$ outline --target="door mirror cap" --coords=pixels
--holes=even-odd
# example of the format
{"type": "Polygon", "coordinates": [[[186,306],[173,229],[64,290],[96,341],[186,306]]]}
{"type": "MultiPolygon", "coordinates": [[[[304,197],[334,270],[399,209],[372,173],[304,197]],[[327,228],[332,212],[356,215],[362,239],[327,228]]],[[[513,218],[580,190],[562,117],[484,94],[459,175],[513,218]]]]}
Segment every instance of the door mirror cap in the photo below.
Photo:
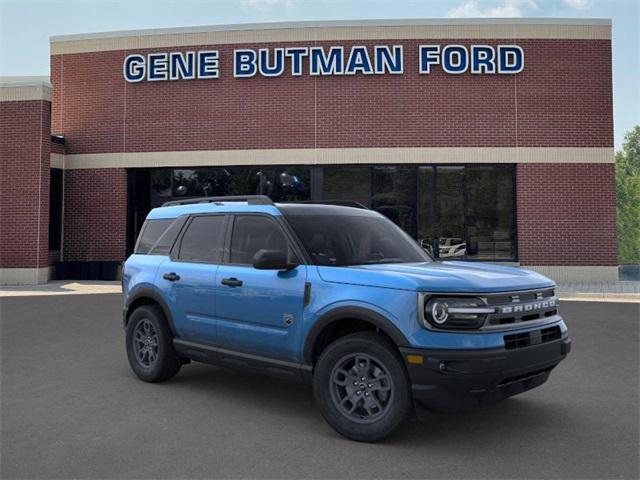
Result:
{"type": "Polygon", "coordinates": [[[253,264],[254,268],[264,270],[291,270],[299,265],[296,263],[291,263],[287,262],[287,252],[280,250],[261,249],[253,256],[253,264]]]}

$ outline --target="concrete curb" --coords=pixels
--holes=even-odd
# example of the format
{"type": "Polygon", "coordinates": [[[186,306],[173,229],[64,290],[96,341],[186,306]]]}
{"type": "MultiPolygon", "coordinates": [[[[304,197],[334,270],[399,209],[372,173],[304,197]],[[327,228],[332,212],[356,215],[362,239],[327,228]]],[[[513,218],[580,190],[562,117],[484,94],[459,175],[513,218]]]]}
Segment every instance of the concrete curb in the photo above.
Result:
{"type": "Polygon", "coordinates": [[[559,293],[559,297],[561,301],[573,301],[596,302],[606,302],[629,303],[640,303],[640,295],[636,294],[621,294],[599,293],[600,294],[592,293],[569,293],[565,294],[559,293]]]}
{"type": "Polygon", "coordinates": [[[106,294],[121,293],[121,286],[120,282],[80,282],[55,281],[42,285],[38,285],[26,287],[24,286],[15,286],[11,287],[3,286],[0,290],[0,298],[10,297],[41,296],[64,295],[95,294],[106,294]]]}

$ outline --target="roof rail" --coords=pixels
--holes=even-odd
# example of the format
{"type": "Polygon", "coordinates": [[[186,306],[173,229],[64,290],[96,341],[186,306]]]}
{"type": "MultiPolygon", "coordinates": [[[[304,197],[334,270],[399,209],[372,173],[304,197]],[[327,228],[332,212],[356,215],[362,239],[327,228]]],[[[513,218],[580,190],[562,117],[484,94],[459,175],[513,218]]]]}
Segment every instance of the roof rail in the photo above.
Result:
{"type": "Polygon", "coordinates": [[[248,195],[244,196],[229,196],[207,197],[198,197],[188,198],[181,200],[170,201],[163,204],[163,207],[169,206],[186,205],[190,204],[209,203],[236,202],[242,202],[246,201],[248,205],[274,205],[274,203],[267,195],[248,195]]]}
{"type": "Polygon", "coordinates": [[[362,209],[370,209],[362,203],[356,201],[348,200],[309,200],[307,201],[299,201],[283,202],[286,203],[311,204],[344,206],[362,209]]]}

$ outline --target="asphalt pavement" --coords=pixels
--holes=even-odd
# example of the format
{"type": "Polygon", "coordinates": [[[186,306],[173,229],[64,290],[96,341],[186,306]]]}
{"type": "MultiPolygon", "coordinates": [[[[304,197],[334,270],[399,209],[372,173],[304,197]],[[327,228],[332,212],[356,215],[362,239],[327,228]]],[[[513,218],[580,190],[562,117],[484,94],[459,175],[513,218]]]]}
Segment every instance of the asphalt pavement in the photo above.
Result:
{"type": "Polygon", "coordinates": [[[639,478],[639,345],[640,303],[563,302],[561,309],[573,337],[573,350],[544,386],[496,405],[451,414],[432,414],[422,421],[407,423],[394,437],[380,444],[361,444],[342,439],[321,419],[309,387],[252,374],[198,364],[187,365],[173,380],[163,384],[146,384],[136,379],[127,365],[121,321],[121,295],[115,294],[0,298],[1,375],[0,478],[482,478],[639,478]]]}

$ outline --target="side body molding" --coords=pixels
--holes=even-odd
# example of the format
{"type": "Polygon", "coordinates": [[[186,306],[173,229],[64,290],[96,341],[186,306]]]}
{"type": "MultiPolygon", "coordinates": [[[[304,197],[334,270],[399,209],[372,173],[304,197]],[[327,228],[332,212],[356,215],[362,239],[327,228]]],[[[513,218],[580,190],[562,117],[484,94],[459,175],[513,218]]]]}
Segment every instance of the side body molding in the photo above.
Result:
{"type": "Polygon", "coordinates": [[[304,363],[309,365],[312,364],[313,347],[318,337],[327,325],[346,319],[362,320],[371,324],[377,327],[391,338],[398,347],[407,347],[411,345],[402,332],[389,320],[380,314],[371,310],[362,307],[350,306],[336,308],[326,313],[316,321],[309,331],[305,340],[303,353],[304,363]]]}

